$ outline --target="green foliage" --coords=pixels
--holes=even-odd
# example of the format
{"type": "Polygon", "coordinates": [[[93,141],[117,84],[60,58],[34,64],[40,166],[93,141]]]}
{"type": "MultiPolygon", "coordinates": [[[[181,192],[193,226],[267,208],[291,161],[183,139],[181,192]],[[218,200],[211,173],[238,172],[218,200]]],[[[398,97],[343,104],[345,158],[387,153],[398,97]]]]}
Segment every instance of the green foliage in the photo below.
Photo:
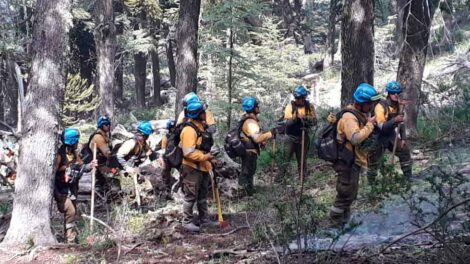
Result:
{"type": "Polygon", "coordinates": [[[139,14],[144,13],[150,18],[155,21],[161,19],[162,15],[162,11],[158,3],[160,1],[150,0],[124,0],[125,5],[133,16],[137,16],[139,14]]]}
{"type": "Polygon", "coordinates": [[[101,101],[100,97],[94,93],[94,85],[88,85],[87,81],[81,78],[79,74],[69,74],[67,77],[67,81],[65,91],[63,108],[61,113],[62,121],[65,125],[71,125],[77,123],[79,119],[84,113],[88,113],[95,110],[99,105],[101,101]]]}

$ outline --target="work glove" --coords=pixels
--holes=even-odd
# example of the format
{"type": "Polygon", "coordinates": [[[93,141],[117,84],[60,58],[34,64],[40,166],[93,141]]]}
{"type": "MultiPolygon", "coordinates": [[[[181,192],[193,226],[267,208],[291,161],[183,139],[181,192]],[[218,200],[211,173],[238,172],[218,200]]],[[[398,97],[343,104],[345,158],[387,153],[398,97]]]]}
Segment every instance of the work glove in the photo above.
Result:
{"type": "Polygon", "coordinates": [[[336,123],[337,122],[337,118],[335,114],[330,112],[328,116],[327,117],[327,121],[332,124],[336,123]]]}

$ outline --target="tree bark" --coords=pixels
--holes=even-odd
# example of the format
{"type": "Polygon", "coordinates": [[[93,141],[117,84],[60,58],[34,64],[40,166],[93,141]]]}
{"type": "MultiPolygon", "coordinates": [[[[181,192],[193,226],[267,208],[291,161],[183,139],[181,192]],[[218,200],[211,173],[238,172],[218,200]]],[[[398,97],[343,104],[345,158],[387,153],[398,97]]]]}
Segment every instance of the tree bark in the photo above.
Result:
{"type": "Polygon", "coordinates": [[[12,60],[10,56],[6,56],[6,64],[5,62],[6,70],[6,76],[5,99],[5,120],[8,125],[14,127],[17,125],[18,117],[18,88],[15,75],[15,64],[13,60],[12,60]]]}
{"type": "Polygon", "coordinates": [[[334,61],[334,57],[336,50],[335,44],[336,32],[336,23],[338,8],[338,0],[330,0],[329,15],[328,25],[327,42],[324,63],[324,67],[326,68],[330,66],[334,61]]]}
{"type": "Polygon", "coordinates": [[[198,70],[197,59],[198,29],[199,15],[201,0],[184,0],[180,2],[179,17],[177,32],[177,43],[176,84],[177,94],[175,108],[175,115],[177,116],[182,109],[182,106],[180,102],[184,95],[192,91],[197,91],[197,68],[198,70]]]}
{"type": "Polygon", "coordinates": [[[166,52],[168,68],[169,68],[170,80],[172,87],[176,87],[176,69],[174,57],[173,45],[173,41],[169,27],[167,24],[164,24],[164,30],[166,33],[166,52]]]}
{"type": "Polygon", "coordinates": [[[145,107],[145,98],[146,76],[146,68],[147,58],[145,54],[141,52],[134,54],[134,64],[135,62],[134,71],[135,82],[136,96],[136,100],[137,106],[141,109],[145,107]]]}
{"type": "Polygon", "coordinates": [[[107,115],[113,118],[114,112],[114,85],[115,63],[116,41],[116,29],[114,23],[114,19],[113,0],[102,0],[98,1],[95,1],[95,24],[96,26],[94,32],[96,46],[97,62],[97,85],[101,99],[101,103],[98,109],[100,115],[107,115]]]}
{"type": "Polygon", "coordinates": [[[52,232],[50,213],[53,189],[54,161],[57,149],[57,132],[59,128],[59,110],[61,106],[65,84],[64,64],[66,51],[68,44],[68,33],[72,23],[72,17],[70,12],[71,0],[38,0],[36,4],[36,12],[40,15],[36,17],[33,33],[32,46],[33,57],[29,87],[25,99],[25,109],[28,109],[28,114],[23,117],[23,127],[19,158],[18,172],[15,184],[15,192],[12,215],[9,228],[2,243],[3,247],[18,249],[22,249],[32,246],[47,246],[57,242],[52,232]]]}
{"type": "MultiPolygon", "coordinates": [[[[5,88],[5,79],[6,79],[3,73],[4,66],[4,62],[3,58],[0,57],[0,121],[4,122],[4,113],[5,109],[4,108],[5,104],[4,100],[5,88]]],[[[1,124],[0,126],[1,128],[1,124]]]]}
{"type": "Polygon", "coordinates": [[[341,49],[342,57],[342,66],[341,77],[342,81],[341,96],[341,105],[344,106],[351,102],[352,95],[357,85],[364,82],[373,85],[374,71],[374,47],[373,30],[374,12],[372,0],[345,0],[343,11],[342,32],[341,30],[342,45],[341,49]]]}
{"type": "Polygon", "coordinates": [[[115,80],[114,97],[116,101],[121,102],[123,101],[123,94],[124,90],[123,83],[123,72],[124,74],[123,67],[123,63],[124,59],[121,54],[116,57],[116,61],[115,80]]]}
{"type": "Polygon", "coordinates": [[[156,45],[156,50],[152,52],[151,57],[152,55],[152,65],[153,85],[154,92],[153,97],[153,103],[157,106],[161,106],[162,104],[161,91],[160,83],[161,79],[160,72],[160,68],[158,50],[158,41],[156,45]]]}
{"type": "Polygon", "coordinates": [[[228,33],[229,50],[230,50],[228,61],[228,74],[227,78],[228,94],[228,111],[227,122],[227,126],[230,130],[231,124],[232,102],[233,92],[233,86],[232,88],[233,81],[232,74],[233,68],[232,70],[233,54],[234,42],[233,35],[233,31],[231,28],[227,29],[228,33]]]}
{"type": "Polygon", "coordinates": [[[417,136],[417,127],[416,127],[418,116],[420,101],[420,97],[421,85],[426,58],[431,24],[434,13],[437,7],[427,0],[416,0],[407,3],[404,8],[403,23],[403,27],[404,45],[401,51],[398,69],[397,78],[404,88],[404,97],[412,102],[406,106],[405,111],[406,117],[405,124],[411,137],[417,136]]]}

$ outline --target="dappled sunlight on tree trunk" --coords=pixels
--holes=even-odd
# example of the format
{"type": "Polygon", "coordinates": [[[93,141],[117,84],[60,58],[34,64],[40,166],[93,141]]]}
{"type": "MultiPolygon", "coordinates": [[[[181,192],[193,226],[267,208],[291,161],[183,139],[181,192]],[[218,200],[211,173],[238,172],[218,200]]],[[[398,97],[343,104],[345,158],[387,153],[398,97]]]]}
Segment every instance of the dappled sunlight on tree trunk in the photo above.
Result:
{"type": "Polygon", "coordinates": [[[95,28],[94,33],[96,45],[97,61],[97,83],[101,99],[101,103],[98,109],[100,115],[108,114],[111,118],[114,114],[114,86],[116,42],[116,29],[114,23],[114,19],[113,0],[101,0],[95,2],[95,28]]]}
{"type": "Polygon", "coordinates": [[[341,82],[341,105],[344,106],[352,101],[352,95],[357,85],[364,82],[373,85],[374,81],[374,62],[375,58],[373,32],[374,13],[373,12],[373,0],[346,0],[343,9],[343,15],[341,37],[342,44],[341,49],[342,59],[341,82]]]}
{"type": "Polygon", "coordinates": [[[185,94],[191,91],[196,91],[198,82],[197,79],[198,64],[197,59],[198,31],[199,14],[201,2],[200,0],[185,0],[180,2],[179,19],[177,29],[177,50],[176,73],[176,84],[177,94],[175,108],[175,113],[177,116],[182,109],[181,100],[185,94]]]}
{"type": "Polygon", "coordinates": [[[403,16],[403,33],[404,41],[400,56],[397,78],[404,88],[404,97],[412,102],[405,107],[406,118],[405,122],[411,137],[417,137],[417,123],[420,101],[421,86],[426,59],[431,23],[437,6],[428,0],[417,0],[406,3],[403,16]]]}
{"type": "Polygon", "coordinates": [[[56,243],[51,227],[50,213],[53,189],[54,161],[57,144],[57,132],[59,128],[59,111],[62,100],[65,83],[64,69],[65,53],[68,42],[67,34],[71,26],[72,20],[70,9],[71,5],[70,0],[38,0],[36,7],[37,13],[42,15],[36,17],[32,43],[33,57],[30,82],[25,101],[25,108],[28,112],[23,119],[23,128],[20,146],[18,173],[15,185],[15,192],[11,222],[2,246],[18,249],[23,249],[32,245],[37,246],[50,245],[56,243]]]}

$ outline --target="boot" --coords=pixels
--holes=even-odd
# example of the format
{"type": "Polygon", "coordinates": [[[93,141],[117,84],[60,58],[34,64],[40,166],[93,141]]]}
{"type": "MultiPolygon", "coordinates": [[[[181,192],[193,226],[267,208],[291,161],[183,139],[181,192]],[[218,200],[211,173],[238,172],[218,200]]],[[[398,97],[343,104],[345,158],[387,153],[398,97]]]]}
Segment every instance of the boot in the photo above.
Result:
{"type": "Polygon", "coordinates": [[[74,230],[73,228],[70,228],[66,230],[66,239],[67,243],[72,244],[76,243],[76,240],[77,234],[74,230]]]}
{"type": "Polygon", "coordinates": [[[330,209],[329,216],[333,227],[334,226],[343,226],[349,221],[350,215],[350,210],[348,209],[343,209],[332,206],[330,209]]]}
{"type": "Polygon", "coordinates": [[[204,227],[217,227],[219,226],[219,222],[217,221],[213,221],[207,217],[205,217],[199,220],[199,226],[204,227]]]}
{"type": "Polygon", "coordinates": [[[200,232],[200,227],[199,227],[193,223],[192,222],[188,222],[190,223],[183,224],[183,228],[187,231],[192,232],[200,232]]]}

